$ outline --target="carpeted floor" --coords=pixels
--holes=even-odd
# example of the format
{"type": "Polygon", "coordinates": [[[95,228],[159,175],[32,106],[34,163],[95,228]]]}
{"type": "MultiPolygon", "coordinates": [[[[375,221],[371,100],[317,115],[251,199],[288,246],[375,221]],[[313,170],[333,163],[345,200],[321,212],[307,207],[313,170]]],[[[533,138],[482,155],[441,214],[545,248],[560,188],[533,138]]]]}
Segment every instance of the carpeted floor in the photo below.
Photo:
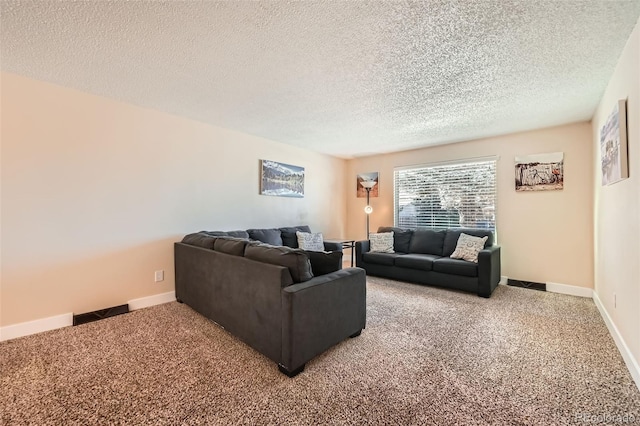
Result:
{"type": "Polygon", "coordinates": [[[275,364],[184,305],[170,303],[95,322],[0,343],[0,424],[69,425],[115,424],[149,425],[216,424],[271,424],[524,425],[598,424],[614,424],[624,416],[640,424],[640,394],[591,299],[500,286],[489,300],[470,294],[368,277],[368,325],[359,338],[348,339],[307,364],[305,371],[291,380],[279,372],[275,364]]]}

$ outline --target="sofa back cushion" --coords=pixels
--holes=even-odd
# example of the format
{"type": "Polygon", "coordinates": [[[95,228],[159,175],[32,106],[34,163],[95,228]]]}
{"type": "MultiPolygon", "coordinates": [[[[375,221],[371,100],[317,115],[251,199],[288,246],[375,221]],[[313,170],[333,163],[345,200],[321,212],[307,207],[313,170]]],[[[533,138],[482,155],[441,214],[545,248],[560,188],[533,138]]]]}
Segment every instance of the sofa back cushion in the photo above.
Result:
{"type": "Polygon", "coordinates": [[[281,246],[272,246],[260,244],[247,244],[245,251],[245,257],[249,259],[265,263],[283,266],[288,268],[292,278],[295,283],[307,281],[313,277],[311,265],[309,258],[302,250],[281,246]]]}
{"type": "Polygon", "coordinates": [[[281,232],[281,236],[283,244],[281,245],[287,246],[293,248],[299,248],[296,233],[297,231],[302,232],[311,233],[310,227],[306,225],[302,225],[300,226],[292,227],[288,227],[278,228],[281,232]]]}
{"type": "Polygon", "coordinates": [[[394,246],[394,252],[409,253],[410,245],[411,238],[413,234],[413,230],[404,229],[396,227],[378,227],[378,233],[384,233],[393,232],[394,246]]]}
{"type": "Polygon", "coordinates": [[[249,235],[246,231],[242,230],[237,230],[233,231],[201,231],[208,235],[213,236],[226,236],[231,237],[248,239],[249,235]]]}
{"type": "Polygon", "coordinates": [[[281,237],[281,230],[274,228],[272,229],[248,229],[247,232],[252,240],[260,241],[267,244],[275,246],[283,246],[283,241],[281,237]]]}
{"type": "MultiPolygon", "coordinates": [[[[436,230],[420,228],[414,231],[410,242],[409,253],[416,253],[437,255],[442,256],[443,254],[443,247],[446,231],[442,230],[436,230]]],[[[454,250],[455,248],[455,242],[454,244],[454,250]]]]}
{"type": "Polygon", "coordinates": [[[455,251],[460,234],[463,233],[477,237],[488,237],[484,245],[485,248],[494,245],[494,238],[493,231],[487,229],[467,228],[450,228],[446,230],[446,235],[444,239],[443,256],[450,256],[455,251]]]}
{"type": "Polygon", "coordinates": [[[249,240],[239,238],[229,237],[216,237],[214,244],[214,250],[219,252],[237,256],[243,256],[245,251],[245,247],[249,240]]]}
{"type": "Polygon", "coordinates": [[[201,231],[201,232],[189,234],[182,239],[182,243],[192,245],[209,249],[214,249],[214,243],[217,237],[212,237],[201,231]]]}

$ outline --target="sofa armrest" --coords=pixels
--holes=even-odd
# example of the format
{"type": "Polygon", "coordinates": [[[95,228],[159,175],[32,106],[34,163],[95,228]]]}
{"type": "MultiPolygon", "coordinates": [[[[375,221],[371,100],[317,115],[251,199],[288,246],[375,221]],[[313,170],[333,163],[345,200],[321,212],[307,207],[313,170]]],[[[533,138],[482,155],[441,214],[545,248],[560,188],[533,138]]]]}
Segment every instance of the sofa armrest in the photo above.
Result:
{"type": "Polygon", "coordinates": [[[480,251],[478,255],[478,277],[479,281],[478,286],[478,296],[489,298],[497,286],[501,278],[501,249],[499,245],[494,245],[480,251]]]}
{"type": "Polygon", "coordinates": [[[355,254],[356,266],[360,267],[363,263],[362,254],[370,251],[370,241],[368,240],[364,240],[360,241],[355,242],[356,253],[355,254]]]}
{"type": "Polygon", "coordinates": [[[330,242],[324,241],[324,247],[325,251],[338,251],[342,252],[343,250],[342,244],[340,243],[334,242],[330,242]]]}
{"type": "Polygon", "coordinates": [[[365,327],[366,317],[366,272],[360,268],[347,268],[326,275],[315,277],[308,281],[282,288],[282,357],[281,366],[290,371],[294,371],[319,354],[348,337],[358,333],[365,327]]]}

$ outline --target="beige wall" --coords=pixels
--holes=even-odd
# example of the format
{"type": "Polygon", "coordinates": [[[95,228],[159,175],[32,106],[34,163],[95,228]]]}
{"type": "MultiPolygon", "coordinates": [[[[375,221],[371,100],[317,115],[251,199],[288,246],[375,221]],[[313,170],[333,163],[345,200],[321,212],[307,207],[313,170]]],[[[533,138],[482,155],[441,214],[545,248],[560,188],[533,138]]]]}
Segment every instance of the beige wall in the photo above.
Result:
{"type": "Polygon", "coordinates": [[[502,275],[515,279],[539,282],[550,282],[590,288],[593,284],[592,197],[592,161],[591,128],[588,122],[467,142],[350,160],[347,166],[347,233],[355,238],[364,238],[366,233],[364,206],[366,202],[355,195],[355,181],[357,173],[380,172],[380,197],[372,199],[371,230],[393,224],[393,175],[394,167],[488,156],[498,156],[498,191],[497,230],[499,243],[502,247],[502,275]],[[517,155],[564,151],[565,189],[558,191],[516,193],[514,187],[514,157],[517,155]]]}
{"type": "Polygon", "coordinates": [[[636,363],[640,365],[640,64],[640,22],[639,20],[619,60],[617,67],[592,120],[593,126],[592,142],[595,152],[593,167],[595,174],[594,190],[595,198],[595,292],[628,346],[636,363]],[[627,99],[628,130],[629,178],[609,186],[601,187],[601,173],[599,149],[599,130],[619,99],[627,99]],[[615,293],[617,302],[613,303],[615,293]]]}
{"type": "Polygon", "coordinates": [[[306,224],[326,235],[343,235],[346,196],[343,189],[345,161],[282,144],[10,74],[2,73],[2,80],[1,238],[2,261],[0,325],[4,326],[69,312],[80,313],[125,303],[129,300],[173,290],[173,243],[189,232],[218,229],[226,230],[306,224]],[[258,194],[260,159],[269,159],[306,167],[305,195],[303,199],[262,196],[258,194]],[[154,283],[154,270],[165,270],[165,282],[154,283]]]}

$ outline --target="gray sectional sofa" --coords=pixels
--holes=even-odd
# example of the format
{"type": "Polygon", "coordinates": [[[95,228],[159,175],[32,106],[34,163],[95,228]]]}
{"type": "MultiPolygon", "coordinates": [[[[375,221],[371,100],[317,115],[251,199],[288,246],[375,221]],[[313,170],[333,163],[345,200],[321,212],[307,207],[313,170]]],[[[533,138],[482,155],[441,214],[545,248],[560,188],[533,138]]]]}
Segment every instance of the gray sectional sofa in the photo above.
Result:
{"type": "MultiPolygon", "coordinates": [[[[342,252],[323,253],[319,252],[310,254],[302,250],[280,245],[271,245],[245,238],[252,232],[255,238],[260,232],[235,231],[231,233],[215,232],[190,234],[174,246],[176,298],[215,322],[240,339],[278,364],[280,371],[291,377],[301,372],[308,361],[348,337],[357,337],[366,324],[366,275],[361,268],[341,268],[342,252]]],[[[276,232],[262,232],[263,239],[274,237],[276,232]]],[[[280,238],[286,238],[281,231],[280,238]]]]}
{"type": "Polygon", "coordinates": [[[380,227],[378,232],[394,232],[394,253],[371,253],[369,240],[356,242],[356,265],[366,270],[367,275],[384,277],[404,281],[450,288],[476,293],[482,297],[490,297],[500,281],[501,269],[500,246],[494,244],[494,236],[492,231],[486,229],[454,228],[443,230],[420,229],[414,230],[391,227],[380,227]],[[449,257],[455,250],[459,236],[463,233],[479,237],[488,236],[484,249],[478,253],[478,263],[455,259],[449,257]]]}

